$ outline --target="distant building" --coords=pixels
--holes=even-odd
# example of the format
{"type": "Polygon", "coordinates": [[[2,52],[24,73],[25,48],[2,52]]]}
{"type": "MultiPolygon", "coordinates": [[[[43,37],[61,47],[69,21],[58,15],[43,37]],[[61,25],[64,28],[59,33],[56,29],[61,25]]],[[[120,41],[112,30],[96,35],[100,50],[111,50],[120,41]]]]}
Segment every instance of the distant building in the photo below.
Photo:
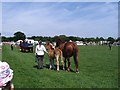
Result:
{"type": "Polygon", "coordinates": [[[83,41],[76,41],[77,45],[84,45],[83,41]]]}

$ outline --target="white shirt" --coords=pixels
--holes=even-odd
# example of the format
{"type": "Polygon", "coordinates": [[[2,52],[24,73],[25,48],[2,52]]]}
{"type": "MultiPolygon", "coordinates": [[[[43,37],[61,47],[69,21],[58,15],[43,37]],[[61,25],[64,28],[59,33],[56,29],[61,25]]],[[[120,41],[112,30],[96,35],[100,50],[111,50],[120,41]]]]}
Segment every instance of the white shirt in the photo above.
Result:
{"type": "Polygon", "coordinates": [[[37,45],[36,47],[36,51],[35,49],[37,55],[44,55],[44,51],[45,52],[47,53],[47,52],[44,46],[42,45],[37,45]]]}

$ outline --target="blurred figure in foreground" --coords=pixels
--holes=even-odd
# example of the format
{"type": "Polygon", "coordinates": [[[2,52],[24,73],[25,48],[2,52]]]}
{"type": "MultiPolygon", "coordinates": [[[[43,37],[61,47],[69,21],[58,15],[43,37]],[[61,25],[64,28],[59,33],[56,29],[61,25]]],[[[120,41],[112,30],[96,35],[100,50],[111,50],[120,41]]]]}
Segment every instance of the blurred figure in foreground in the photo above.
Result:
{"type": "Polygon", "coordinates": [[[13,74],[13,70],[11,69],[10,68],[9,64],[6,62],[4,62],[0,61],[0,90],[14,90],[14,86],[12,82],[13,74]]]}

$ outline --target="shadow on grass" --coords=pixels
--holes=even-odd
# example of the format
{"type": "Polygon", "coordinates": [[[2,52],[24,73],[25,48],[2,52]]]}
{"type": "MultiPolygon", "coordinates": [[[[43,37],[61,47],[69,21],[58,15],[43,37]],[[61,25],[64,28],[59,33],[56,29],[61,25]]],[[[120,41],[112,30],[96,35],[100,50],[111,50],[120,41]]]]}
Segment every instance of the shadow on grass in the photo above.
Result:
{"type": "MultiPolygon", "coordinates": [[[[49,69],[49,64],[48,66],[47,64],[42,67],[48,69],[49,69]]],[[[38,69],[38,65],[35,65],[32,67],[38,69]]]]}
{"type": "MultiPolygon", "coordinates": [[[[47,64],[43,66],[44,68],[49,69],[49,64],[47,64]]],[[[35,65],[32,67],[38,69],[38,65],[35,65]]],[[[58,69],[63,70],[63,67],[61,66],[58,67],[60,68],[58,69]]],[[[75,71],[71,69],[70,68],[70,72],[74,72],[75,74],[75,71]]],[[[56,64],[55,67],[55,71],[57,67],[57,66],[56,64]]],[[[67,69],[64,70],[67,71],[67,69]]]]}

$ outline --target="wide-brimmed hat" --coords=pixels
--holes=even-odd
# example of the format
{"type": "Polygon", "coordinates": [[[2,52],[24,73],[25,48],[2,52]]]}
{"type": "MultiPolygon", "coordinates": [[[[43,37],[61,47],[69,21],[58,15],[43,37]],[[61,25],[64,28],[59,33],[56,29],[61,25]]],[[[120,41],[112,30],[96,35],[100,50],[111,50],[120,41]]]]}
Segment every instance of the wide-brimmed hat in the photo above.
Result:
{"type": "Polygon", "coordinates": [[[7,82],[11,81],[13,77],[13,70],[11,69],[10,68],[9,64],[6,62],[4,62],[0,61],[0,87],[5,86],[6,86],[7,82]]]}

